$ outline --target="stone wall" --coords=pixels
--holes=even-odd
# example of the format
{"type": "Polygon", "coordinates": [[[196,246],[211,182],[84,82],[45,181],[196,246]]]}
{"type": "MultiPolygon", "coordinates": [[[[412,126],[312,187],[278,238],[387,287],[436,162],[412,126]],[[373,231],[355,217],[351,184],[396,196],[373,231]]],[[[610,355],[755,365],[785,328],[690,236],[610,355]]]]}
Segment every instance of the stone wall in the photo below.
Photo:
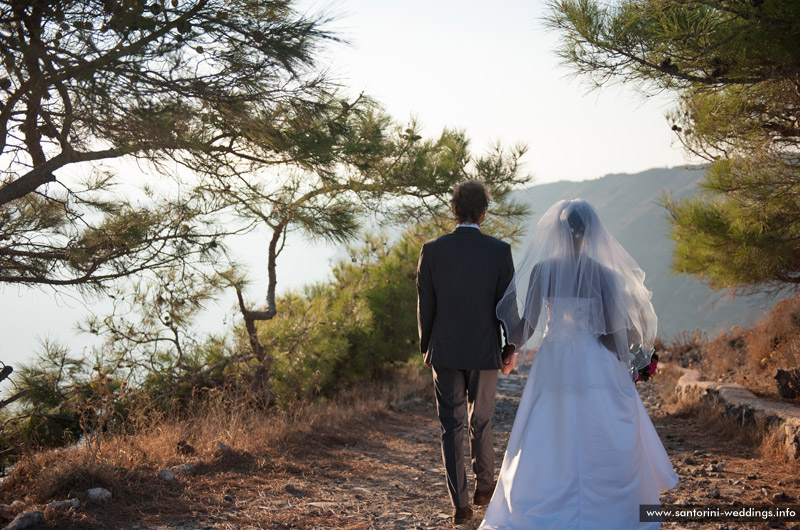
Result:
{"type": "Polygon", "coordinates": [[[743,425],[766,426],[782,434],[785,450],[788,457],[796,460],[800,459],[800,407],[786,402],[774,401],[758,397],[739,384],[714,382],[702,380],[698,371],[679,367],[683,373],[677,384],[676,391],[680,399],[699,399],[704,402],[717,403],[722,406],[725,415],[739,422],[743,425]]]}

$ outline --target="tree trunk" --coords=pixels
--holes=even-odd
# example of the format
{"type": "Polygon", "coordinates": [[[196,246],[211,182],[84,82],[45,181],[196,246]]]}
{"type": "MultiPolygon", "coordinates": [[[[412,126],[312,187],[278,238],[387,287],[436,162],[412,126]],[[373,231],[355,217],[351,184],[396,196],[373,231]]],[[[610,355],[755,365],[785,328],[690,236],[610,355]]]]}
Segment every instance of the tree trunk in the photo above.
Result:
{"type": "Polygon", "coordinates": [[[273,358],[265,350],[259,340],[255,322],[270,320],[277,314],[276,305],[276,272],[277,246],[287,223],[283,222],[273,228],[273,233],[268,250],[268,278],[267,311],[251,311],[246,308],[241,290],[238,286],[236,289],[240,310],[244,319],[249,342],[254,356],[260,362],[255,371],[251,389],[252,395],[267,407],[275,403],[275,395],[271,388],[269,379],[273,358]]]}

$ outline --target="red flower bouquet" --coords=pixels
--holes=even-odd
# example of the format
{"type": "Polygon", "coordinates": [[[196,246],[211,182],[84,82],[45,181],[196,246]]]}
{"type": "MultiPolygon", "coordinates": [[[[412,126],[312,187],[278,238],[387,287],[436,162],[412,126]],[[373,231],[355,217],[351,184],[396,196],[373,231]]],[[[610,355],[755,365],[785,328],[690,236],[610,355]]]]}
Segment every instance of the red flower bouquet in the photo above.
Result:
{"type": "Polygon", "coordinates": [[[644,381],[648,381],[651,376],[655,374],[657,368],[658,360],[658,354],[653,353],[650,364],[640,369],[639,370],[635,382],[644,381]]]}

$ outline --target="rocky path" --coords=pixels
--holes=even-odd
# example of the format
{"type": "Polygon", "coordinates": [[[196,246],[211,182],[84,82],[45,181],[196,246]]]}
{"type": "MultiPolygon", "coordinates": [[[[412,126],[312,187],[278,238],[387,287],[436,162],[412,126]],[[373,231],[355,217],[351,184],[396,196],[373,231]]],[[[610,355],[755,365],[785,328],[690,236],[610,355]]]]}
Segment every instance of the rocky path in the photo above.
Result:
{"type": "MultiPolygon", "coordinates": [[[[672,490],[661,495],[661,502],[667,504],[712,505],[756,505],[761,506],[800,505],[800,479],[797,466],[788,464],[777,459],[762,458],[757,446],[735,424],[701,411],[683,410],[679,405],[664,405],[657,385],[639,384],[640,394],[680,478],[679,484],[672,490]]],[[[757,522],[711,522],[663,523],[662,530],[688,529],[719,530],[770,529],[770,528],[800,530],[800,523],[757,522]]]]}
{"type": "MultiPolygon", "coordinates": [[[[51,528],[118,528],[126,530],[341,529],[411,529],[428,530],[453,528],[442,472],[438,425],[432,400],[417,397],[356,422],[345,432],[330,432],[293,445],[290,452],[249,457],[205,470],[192,477],[185,477],[168,499],[170,510],[145,506],[125,508],[111,522],[99,513],[69,522],[64,519],[51,523],[51,528]]],[[[760,460],[755,450],[701,417],[662,404],[658,387],[647,382],[638,388],[682,481],[678,487],[662,496],[662,502],[697,504],[731,503],[760,504],[775,502],[799,505],[800,479],[790,466],[760,460]]],[[[500,378],[495,420],[497,465],[498,469],[525,379],[514,375],[500,378]]],[[[744,523],[708,523],[664,524],[662,528],[721,529],[768,528],[799,529],[792,524],[744,523]]],[[[465,530],[477,527],[484,512],[479,507],[473,524],[459,527],[465,530]]]]}

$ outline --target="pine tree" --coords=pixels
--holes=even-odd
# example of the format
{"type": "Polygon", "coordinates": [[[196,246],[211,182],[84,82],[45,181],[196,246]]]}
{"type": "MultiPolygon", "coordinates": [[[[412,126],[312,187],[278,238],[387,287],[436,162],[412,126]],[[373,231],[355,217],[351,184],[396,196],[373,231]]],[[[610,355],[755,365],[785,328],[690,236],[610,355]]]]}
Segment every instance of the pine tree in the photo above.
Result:
{"type": "Polygon", "coordinates": [[[687,200],[664,199],[672,222],[672,235],[675,242],[674,271],[694,274],[712,286],[740,291],[777,291],[800,287],[800,73],[800,3],[777,0],[626,0],[609,6],[590,0],[551,1],[550,25],[562,34],[562,59],[600,87],[614,81],[633,83],[648,92],[667,90],[676,94],[677,106],[668,116],[672,128],[689,151],[710,161],[702,193],[687,200]]]}
{"type": "MultiPolygon", "coordinates": [[[[327,85],[314,70],[314,50],[330,36],[322,28],[323,20],[298,15],[288,0],[138,0],[120,2],[104,0],[1,0],[0,13],[0,158],[7,167],[0,177],[0,283],[103,286],[111,280],[144,271],[163,270],[193,260],[214,260],[226,229],[209,217],[191,194],[158,193],[158,175],[171,174],[185,180],[181,167],[212,170],[228,156],[249,157],[252,142],[248,131],[257,130],[262,142],[275,131],[254,121],[270,115],[277,105],[312,108],[327,85]],[[146,170],[148,187],[137,201],[131,195],[132,183],[126,178],[91,164],[123,158],[136,161],[146,170]]],[[[273,135],[277,147],[282,140],[273,135]]]]}

